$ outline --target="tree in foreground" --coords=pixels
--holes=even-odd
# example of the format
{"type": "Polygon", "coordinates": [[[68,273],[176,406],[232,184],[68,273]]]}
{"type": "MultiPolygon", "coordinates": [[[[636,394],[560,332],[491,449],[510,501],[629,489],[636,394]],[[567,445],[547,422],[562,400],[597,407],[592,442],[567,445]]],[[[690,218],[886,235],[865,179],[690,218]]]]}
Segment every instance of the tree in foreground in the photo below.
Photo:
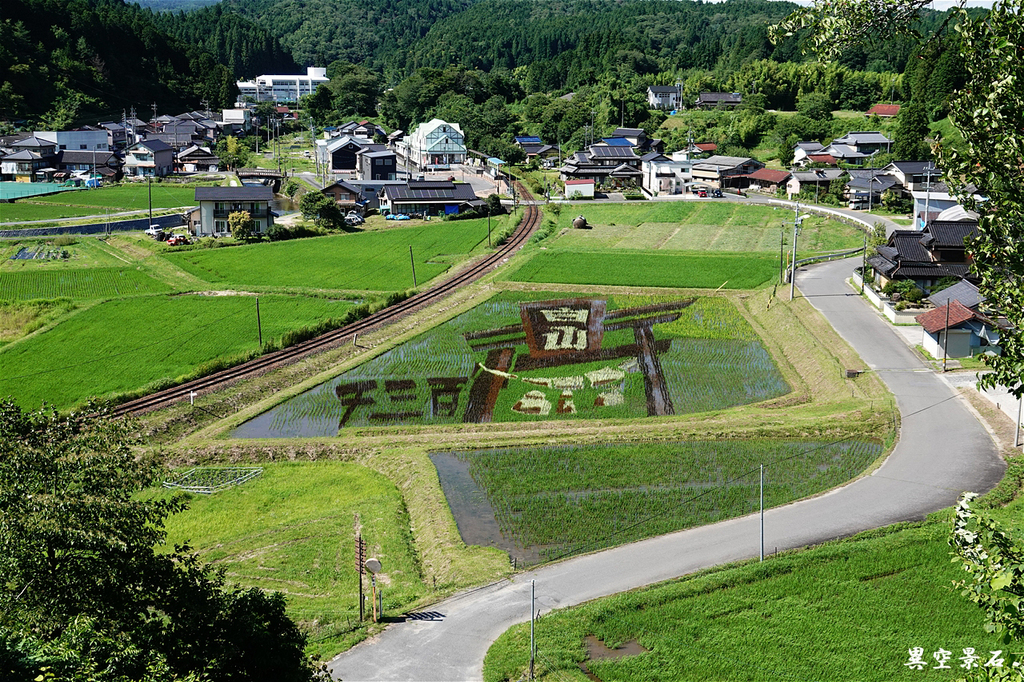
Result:
{"type": "Polygon", "coordinates": [[[338,229],[344,225],[344,215],[335,200],[321,192],[311,191],[304,194],[300,202],[300,210],[306,220],[312,219],[320,227],[328,229],[338,229]]]}
{"type": "Polygon", "coordinates": [[[302,681],[314,679],[317,673],[304,656],[305,637],[286,614],[282,595],[225,586],[223,574],[201,563],[186,545],[164,551],[164,520],[187,505],[183,497],[164,499],[139,494],[162,480],[165,471],[153,461],[136,455],[130,423],[79,414],[62,415],[47,408],[26,413],[8,399],[0,403],[0,679],[34,679],[44,668],[57,679],[108,681],[135,680],[159,681],[188,679],[302,681]]]}
{"type": "Polygon", "coordinates": [[[242,241],[249,241],[253,236],[253,221],[248,211],[235,211],[228,214],[228,225],[233,238],[242,241]]]}
{"type": "MultiPolygon", "coordinates": [[[[1002,0],[981,16],[969,14],[963,5],[951,11],[946,24],[930,41],[948,41],[957,51],[966,71],[966,83],[949,102],[950,119],[964,139],[959,151],[938,141],[938,157],[948,185],[963,206],[980,214],[978,236],[969,246],[974,269],[981,281],[982,294],[1006,316],[1010,327],[1001,333],[1001,356],[984,356],[994,371],[981,375],[982,386],[1004,385],[1017,397],[1024,396],[1024,172],[1024,87],[1024,3],[1020,0],[1002,0]],[[975,190],[984,200],[975,200],[975,190]]],[[[901,35],[914,35],[918,12],[930,3],[926,0],[816,0],[813,6],[799,9],[771,31],[775,39],[809,29],[809,46],[823,58],[834,58],[850,45],[901,35]]]]}
{"type": "MultiPolygon", "coordinates": [[[[974,492],[961,496],[956,508],[954,524],[949,542],[954,549],[954,559],[970,576],[955,583],[962,595],[982,608],[986,617],[985,630],[999,635],[1006,645],[1024,639],[1024,547],[1003,531],[997,523],[971,509],[970,504],[977,496],[974,492]]],[[[996,651],[994,659],[1002,659],[1000,666],[988,666],[967,679],[988,680],[1021,680],[1024,676],[1019,668],[1015,668],[1015,655],[996,651]]]]}

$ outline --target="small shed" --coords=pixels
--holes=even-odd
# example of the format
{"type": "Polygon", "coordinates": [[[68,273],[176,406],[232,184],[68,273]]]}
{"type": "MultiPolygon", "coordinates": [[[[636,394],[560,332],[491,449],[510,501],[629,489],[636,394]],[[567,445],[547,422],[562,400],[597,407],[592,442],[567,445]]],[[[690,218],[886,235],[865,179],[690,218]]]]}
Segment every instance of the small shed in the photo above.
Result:
{"type": "Polygon", "coordinates": [[[565,186],[565,195],[567,199],[580,198],[585,198],[593,199],[595,195],[595,183],[593,179],[578,179],[574,180],[567,180],[564,182],[565,186]]]}

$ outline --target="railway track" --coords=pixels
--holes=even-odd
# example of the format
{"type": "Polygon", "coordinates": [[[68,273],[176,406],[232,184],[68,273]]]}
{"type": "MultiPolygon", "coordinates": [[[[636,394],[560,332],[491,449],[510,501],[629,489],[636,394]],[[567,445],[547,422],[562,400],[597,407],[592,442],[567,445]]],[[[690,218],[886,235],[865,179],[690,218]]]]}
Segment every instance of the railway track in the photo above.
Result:
{"type": "MultiPolygon", "coordinates": [[[[124,403],[111,410],[110,414],[117,416],[145,413],[189,398],[193,394],[207,393],[295,362],[307,356],[339,346],[355,335],[375,330],[441,299],[459,288],[479,279],[522,247],[539,225],[541,214],[536,205],[525,205],[524,219],[508,241],[501,248],[477,263],[431,288],[358,321],[296,345],[270,353],[228,369],[124,403]]],[[[533,196],[519,183],[517,183],[519,195],[527,201],[533,201],[533,196]]]]}

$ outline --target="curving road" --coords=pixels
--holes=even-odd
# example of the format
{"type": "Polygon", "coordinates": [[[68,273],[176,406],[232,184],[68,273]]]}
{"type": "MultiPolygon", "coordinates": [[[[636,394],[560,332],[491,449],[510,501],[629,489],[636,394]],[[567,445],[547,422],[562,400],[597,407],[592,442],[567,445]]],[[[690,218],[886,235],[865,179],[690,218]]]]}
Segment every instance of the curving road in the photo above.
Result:
{"type": "MultiPolygon", "coordinates": [[[[796,548],[900,521],[918,519],[928,513],[949,506],[963,490],[986,491],[1002,477],[1004,465],[988,435],[954,392],[911,353],[902,339],[843,282],[859,258],[810,267],[798,272],[799,290],[859,353],[867,366],[878,373],[896,397],[902,417],[901,438],[889,459],[873,474],[818,497],[770,510],[765,515],[765,547],[783,549],[796,548]]],[[[504,581],[453,597],[430,608],[431,619],[414,619],[398,624],[330,661],[331,674],[347,682],[389,680],[452,681],[482,679],[483,658],[492,641],[511,625],[529,619],[530,581],[535,579],[539,610],[547,611],[684,575],[701,569],[758,555],[759,519],[753,515],[648,540],[524,572],[504,581]]]]}

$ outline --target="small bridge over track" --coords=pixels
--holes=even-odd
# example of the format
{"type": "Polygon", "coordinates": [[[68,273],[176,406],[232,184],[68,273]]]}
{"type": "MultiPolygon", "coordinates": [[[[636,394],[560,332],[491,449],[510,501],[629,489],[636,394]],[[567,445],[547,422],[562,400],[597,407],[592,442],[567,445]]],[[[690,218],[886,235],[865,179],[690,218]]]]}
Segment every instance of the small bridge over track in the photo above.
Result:
{"type": "Polygon", "coordinates": [[[238,178],[244,182],[247,180],[260,180],[265,184],[272,185],[272,189],[276,193],[280,192],[282,181],[287,175],[272,169],[252,168],[242,168],[235,171],[238,178]]]}

